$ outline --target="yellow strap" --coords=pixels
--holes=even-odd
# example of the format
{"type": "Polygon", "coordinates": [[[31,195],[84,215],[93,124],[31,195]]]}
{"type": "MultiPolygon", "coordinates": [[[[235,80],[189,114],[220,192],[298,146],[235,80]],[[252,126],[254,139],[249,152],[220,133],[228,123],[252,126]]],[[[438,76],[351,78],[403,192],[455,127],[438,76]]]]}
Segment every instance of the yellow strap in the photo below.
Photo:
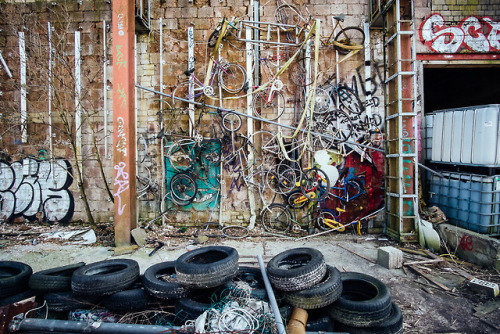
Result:
{"type": "MultiPolygon", "coordinates": [[[[291,159],[288,154],[284,146],[283,137],[281,131],[278,132],[277,137],[281,150],[286,160],[293,162],[298,162],[302,157],[305,152],[306,152],[310,137],[310,131],[312,124],[314,109],[315,105],[315,101],[318,73],[318,63],[320,40],[320,21],[316,19],[308,35],[308,38],[314,28],[315,32],[315,55],[314,72],[315,78],[312,83],[312,86],[309,92],[306,102],[306,106],[310,106],[309,111],[309,122],[307,132],[306,140],[302,149],[297,159],[291,159]]],[[[298,134],[302,126],[302,124],[305,119],[306,113],[304,112],[294,133],[291,137],[286,137],[284,138],[291,139],[295,138],[298,134]]]]}
{"type": "Polygon", "coordinates": [[[229,22],[224,18],[223,17],[223,22],[219,36],[213,51],[210,60],[208,64],[207,70],[204,82],[204,86],[209,86],[210,82],[210,78],[213,66],[214,60],[216,58],[219,47],[222,40],[226,33],[228,25],[229,22]]]}

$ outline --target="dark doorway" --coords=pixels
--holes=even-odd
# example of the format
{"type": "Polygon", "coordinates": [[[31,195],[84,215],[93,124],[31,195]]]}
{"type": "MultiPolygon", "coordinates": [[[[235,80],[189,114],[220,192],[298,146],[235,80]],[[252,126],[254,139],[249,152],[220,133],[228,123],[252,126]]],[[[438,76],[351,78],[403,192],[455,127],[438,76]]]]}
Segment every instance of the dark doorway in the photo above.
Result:
{"type": "Polygon", "coordinates": [[[427,113],[442,109],[446,109],[491,104],[500,104],[500,67],[477,67],[473,68],[424,68],[424,112],[427,113]]]}

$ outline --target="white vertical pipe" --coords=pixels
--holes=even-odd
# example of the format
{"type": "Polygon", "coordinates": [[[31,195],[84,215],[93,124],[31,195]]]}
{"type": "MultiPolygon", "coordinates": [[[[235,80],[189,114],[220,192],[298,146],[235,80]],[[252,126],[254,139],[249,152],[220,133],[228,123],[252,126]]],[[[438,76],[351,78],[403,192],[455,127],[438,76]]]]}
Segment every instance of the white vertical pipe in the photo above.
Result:
{"type": "MultiPolygon", "coordinates": [[[[310,90],[310,86],[309,84],[311,81],[311,44],[308,40],[305,45],[305,73],[306,79],[305,77],[306,83],[306,89],[304,98],[307,100],[307,98],[309,95],[310,90]]],[[[311,110],[310,109],[310,105],[306,106],[306,112],[307,112],[306,116],[309,118],[311,110]]]]}
{"type": "Polygon", "coordinates": [[[81,160],[82,152],[82,121],[81,98],[81,54],[80,50],[81,40],[81,36],[80,31],[76,30],[75,33],[75,39],[74,43],[75,53],[75,113],[76,139],[77,154],[79,161],[79,167],[82,171],[82,158],[81,160]]]}
{"type": "MultiPolygon", "coordinates": [[[[252,70],[253,64],[253,60],[252,43],[250,42],[246,42],[246,67],[248,87],[246,102],[247,102],[247,115],[252,116],[252,107],[253,77],[252,70]]],[[[251,230],[255,227],[256,215],[255,195],[254,191],[253,182],[253,176],[250,179],[250,185],[247,184],[248,195],[250,207],[250,217],[248,229],[251,230]]],[[[253,138],[253,118],[247,116],[247,138],[253,138]]],[[[252,28],[246,26],[246,36],[245,38],[249,41],[252,39],[252,28]]],[[[255,156],[253,156],[253,150],[250,153],[249,159],[255,159],[255,156]]]]}
{"type": "Polygon", "coordinates": [[[104,136],[104,154],[107,159],[112,158],[108,153],[108,120],[107,97],[107,62],[108,62],[107,58],[106,23],[104,19],[103,22],[103,78],[103,114],[104,136]]]}
{"type": "MultiPolygon", "coordinates": [[[[160,51],[159,49],[160,65],[159,71],[160,75],[159,81],[160,87],[160,91],[162,92],[164,91],[163,82],[163,31],[163,25],[162,18],[159,19],[160,39],[159,43],[160,51]]],[[[163,111],[163,99],[160,99],[160,111],[163,111]]],[[[163,117],[160,121],[160,125],[162,129],[163,126],[162,124],[163,122],[163,117]]]]}
{"type": "MultiPolygon", "coordinates": [[[[165,178],[166,180],[166,170],[164,155],[165,148],[164,145],[164,138],[160,138],[161,155],[160,156],[162,172],[161,175],[162,175],[160,191],[160,212],[164,212],[165,208],[163,206],[163,197],[166,191],[165,178]]],[[[160,90],[163,94],[164,91],[163,72],[164,61],[163,56],[163,22],[162,18],[159,19],[160,37],[160,49],[159,53],[160,57],[160,81],[159,79],[160,86],[160,90]]],[[[160,131],[164,129],[164,108],[163,97],[160,100],[160,131]]],[[[163,226],[165,223],[165,215],[161,215],[163,226]]],[[[150,12],[150,10],[147,11],[150,12]]]]}
{"type": "MultiPolygon", "coordinates": [[[[194,30],[191,25],[188,29],[188,70],[192,70],[194,67],[194,30]]],[[[194,104],[189,104],[188,112],[190,121],[189,124],[189,131],[190,135],[194,135],[195,128],[193,129],[195,113],[194,115],[194,104]]],[[[194,99],[194,80],[191,75],[189,78],[189,94],[190,100],[194,99]]]]}
{"type": "Polygon", "coordinates": [[[48,114],[49,136],[49,144],[50,156],[52,160],[54,156],[53,153],[53,139],[52,118],[52,82],[53,84],[52,77],[53,77],[52,56],[53,51],[52,46],[52,33],[51,35],[52,28],[50,22],[47,22],[48,36],[49,51],[48,70],[48,114]]]}
{"type": "Polygon", "coordinates": [[[20,64],[20,82],[21,86],[20,91],[20,100],[21,122],[21,139],[22,143],[27,143],[27,104],[26,69],[26,64],[27,60],[26,58],[25,43],[25,39],[24,32],[18,32],[19,40],[20,64]]]}
{"type": "Polygon", "coordinates": [[[276,300],[272,286],[267,275],[266,268],[263,259],[262,255],[258,254],[257,257],[262,276],[266,290],[269,302],[275,318],[278,334],[286,334],[286,330],[283,323],[282,319],[276,300]]]}
{"type": "MultiPolygon", "coordinates": [[[[367,92],[366,96],[366,100],[372,102],[372,97],[373,99],[372,93],[371,74],[371,70],[370,37],[370,26],[369,22],[365,22],[364,25],[365,43],[364,41],[365,71],[365,91],[367,92]]],[[[371,117],[372,115],[372,106],[370,102],[366,107],[366,116],[371,117]]]]}

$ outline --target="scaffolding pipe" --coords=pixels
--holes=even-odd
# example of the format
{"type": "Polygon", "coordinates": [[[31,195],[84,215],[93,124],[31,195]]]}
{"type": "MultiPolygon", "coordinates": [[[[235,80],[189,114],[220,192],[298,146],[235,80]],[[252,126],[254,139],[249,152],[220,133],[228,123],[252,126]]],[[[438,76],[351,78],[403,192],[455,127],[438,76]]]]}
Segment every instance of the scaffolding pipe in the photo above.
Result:
{"type": "Polygon", "coordinates": [[[106,31],[106,23],[104,19],[103,21],[103,78],[103,112],[104,134],[104,154],[107,159],[111,158],[108,151],[108,118],[107,97],[107,65],[108,61],[107,56],[106,31]]]}
{"type": "MultiPolygon", "coordinates": [[[[39,333],[43,332],[58,333],[88,333],[111,334],[117,333],[126,334],[139,334],[178,333],[181,327],[132,324],[98,322],[94,323],[85,321],[70,321],[66,320],[38,319],[29,318],[20,321],[19,323],[12,323],[9,330],[16,332],[34,332],[39,333]]],[[[189,331],[184,331],[182,332],[186,333],[189,331]]]]}
{"type": "Polygon", "coordinates": [[[266,272],[266,270],[262,255],[257,255],[258,261],[261,271],[262,276],[265,286],[270,304],[275,318],[277,330],[278,330],[278,334],[286,334],[286,332],[282,319],[275,297],[273,290],[266,272]]]}

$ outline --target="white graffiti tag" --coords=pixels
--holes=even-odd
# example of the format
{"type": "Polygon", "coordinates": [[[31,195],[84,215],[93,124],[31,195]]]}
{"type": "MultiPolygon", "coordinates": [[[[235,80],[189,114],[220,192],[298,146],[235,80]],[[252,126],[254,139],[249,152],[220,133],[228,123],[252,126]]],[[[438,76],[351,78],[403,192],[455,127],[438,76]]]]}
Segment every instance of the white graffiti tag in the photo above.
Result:
{"type": "Polygon", "coordinates": [[[429,47],[432,51],[440,53],[456,53],[465,49],[471,52],[495,52],[500,51],[500,23],[494,21],[488,17],[482,17],[471,16],[464,19],[460,24],[453,26],[446,26],[445,20],[441,15],[436,13],[430,16],[422,22],[420,29],[420,38],[422,42],[429,47]]]}
{"type": "Polygon", "coordinates": [[[121,205],[121,195],[125,190],[129,189],[129,174],[123,171],[127,165],[123,162],[118,163],[120,164],[113,166],[116,171],[116,175],[114,181],[114,185],[118,187],[115,193],[114,192],[114,197],[118,197],[118,215],[122,215],[123,212],[126,205],[126,204],[121,205]]]}
{"type": "Polygon", "coordinates": [[[26,158],[21,161],[17,161],[10,164],[4,161],[0,161],[0,218],[5,220],[18,216],[23,216],[28,219],[34,220],[40,212],[45,220],[50,223],[58,222],[63,223],[69,222],[73,215],[74,211],[74,201],[72,193],[67,189],[73,182],[71,165],[66,159],[59,159],[47,161],[38,161],[32,158],[26,158]]]}
{"type": "Polygon", "coordinates": [[[117,151],[122,152],[126,157],[127,155],[127,142],[124,130],[124,125],[125,123],[123,118],[118,116],[117,121],[117,135],[118,139],[116,145],[117,151]]]}

